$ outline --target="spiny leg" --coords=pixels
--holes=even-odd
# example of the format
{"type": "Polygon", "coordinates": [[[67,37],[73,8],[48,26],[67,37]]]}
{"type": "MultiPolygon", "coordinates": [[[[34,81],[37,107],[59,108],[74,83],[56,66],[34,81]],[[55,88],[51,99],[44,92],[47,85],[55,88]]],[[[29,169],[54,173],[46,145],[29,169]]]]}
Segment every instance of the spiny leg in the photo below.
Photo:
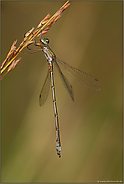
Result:
{"type": "MultiPolygon", "coordinates": [[[[32,39],[34,40],[34,45],[42,48],[40,49],[33,49],[29,48],[29,46],[26,47],[28,48],[26,49],[31,50],[35,51],[30,53],[34,53],[42,51],[43,46],[39,43],[36,43],[36,38],[32,39]]],[[[40,43],[41,41],[42,31],[40,37],[40,43]]]]}

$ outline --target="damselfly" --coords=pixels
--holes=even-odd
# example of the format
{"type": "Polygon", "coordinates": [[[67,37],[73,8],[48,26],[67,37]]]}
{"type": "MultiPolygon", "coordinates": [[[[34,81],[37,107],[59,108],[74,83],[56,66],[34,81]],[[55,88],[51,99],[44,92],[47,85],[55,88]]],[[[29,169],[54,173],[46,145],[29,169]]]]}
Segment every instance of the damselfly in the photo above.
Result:
{"type": "Polygon", "coordinates": [[[59,64],[63,66],[69,74],[82,84],[85,85],[85,86],[97,91],[101,89],[101,87],[99,81],[95,78],[73,67],[63,61],[59,60],[49,46],[49,39],[46,38],[40,39],[40,43],[36,43],[35,39],[35,45],[40,47],[44,54],[47,60],[48,64],[48,70],[46,78],[40,93],[39,98],[39,103],[41,107],[45,102],[48,96],[49,91],[50,87],[50,80],[51,82],[52,96],[54,112],[55,120],[56,139],[56,148],[58,156],[61,157],[61,146],[60,135],[59,124],[57,108],[55,91],[54,78],[54,74],[53,65],[55,64],[65,85],[73,101],[74,101],[74,98],[72,86],[69,82],[65,76],[62,72],[60,68],[59,64]]]}

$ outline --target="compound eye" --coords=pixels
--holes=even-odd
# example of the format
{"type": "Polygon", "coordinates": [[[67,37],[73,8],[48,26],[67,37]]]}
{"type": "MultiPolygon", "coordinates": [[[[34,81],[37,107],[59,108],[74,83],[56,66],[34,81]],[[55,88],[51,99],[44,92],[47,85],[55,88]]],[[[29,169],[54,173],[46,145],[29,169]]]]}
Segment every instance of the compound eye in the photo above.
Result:
{"type": "Polygon", "coordinates": [[[46,43],[49,44],[49,39],[46,39],[46,43]]]}

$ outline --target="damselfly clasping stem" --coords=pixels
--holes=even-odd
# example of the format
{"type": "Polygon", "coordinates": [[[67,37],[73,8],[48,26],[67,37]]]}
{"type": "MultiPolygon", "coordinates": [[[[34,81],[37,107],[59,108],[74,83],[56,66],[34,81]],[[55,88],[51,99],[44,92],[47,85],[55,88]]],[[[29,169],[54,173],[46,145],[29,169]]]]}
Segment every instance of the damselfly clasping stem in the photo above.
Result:
{"type": "Polygon", "coordinates": [[[47,14],[43,20],[41,21],[40,22],[36,28],[32,27],[25,35],[23,40],[17,49],[16,46],[17,40],[13,42],[13,43],[10,50],[7,55],[6,59],[2,62],[1,67],[1,81],[3,77],[16,66],[21,59],[22,58],[20,58],[16,60],[15,59],[22,50],[26,47],[34,43],[34,39],[37,37],[41,36],[41,32],[42,34],[42,35],[47,33],[51,27],[53,23],[55,23],[62,15],[62,13],[70,4],[68,0],[54,15],[50,18],[50,14],[47,14]]]}

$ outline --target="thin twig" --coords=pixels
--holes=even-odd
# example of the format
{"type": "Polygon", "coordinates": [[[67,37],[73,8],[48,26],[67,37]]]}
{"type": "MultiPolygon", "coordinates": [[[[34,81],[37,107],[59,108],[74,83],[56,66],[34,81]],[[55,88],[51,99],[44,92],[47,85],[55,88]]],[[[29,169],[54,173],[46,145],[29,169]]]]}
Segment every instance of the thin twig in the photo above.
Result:
{"type": "Polygon", "coordinates": [[[16,44],[17,40],[13,43],[9,52],[6,58],[1,65],[1,75],[7,68],[7,72],[1,77],[2,80],[3,76],[4,76],[16,66],[21,59],[20,58],[15,61],[15,59],[22,50],[26,47],[34,43],[34,41],[33,41],[35,37],[39,37],[41,34],[42,31],[42,35],[47,33],[51,27],[53,23],[55,23],[62,15],[62,13],[70,4],[68,0],[54,15],[50,18],[50,14],[49,14],[41,21],[35,29],[34,27],[26,33],[24,38],[23,40],[17,49],[16,48],[16,44]]]}

